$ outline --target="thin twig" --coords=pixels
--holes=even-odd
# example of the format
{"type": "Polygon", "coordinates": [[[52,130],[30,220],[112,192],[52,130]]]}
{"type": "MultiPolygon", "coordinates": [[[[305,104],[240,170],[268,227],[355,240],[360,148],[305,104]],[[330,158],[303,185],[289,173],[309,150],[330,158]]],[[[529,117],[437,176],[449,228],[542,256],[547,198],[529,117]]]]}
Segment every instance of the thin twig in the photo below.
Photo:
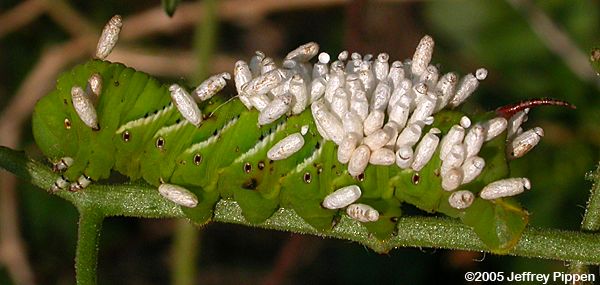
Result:
{"type": "MultiPolygon", "coordinates": [[[[585,213],[582,221],[581,228],[583,231],[590,232],[598,232],[600,229],[600,163],[599,163],[596,170],[587,178],[593,182],[591,191],[590,192],[590,196],[588,200],[585,213]]],[[[584,274],[589,272],[589,268],[585,263],[581,262],[573,262],[569,267],[569,272],[575,274],[584,274]]]]}
{"type": "Polygon", "coordinates": [[[47,12],[52,19],[65,30],[74,37],[83,36],[87,36],[99,33],[93,24],[84,17],[63,0],[37,0],[47,3],[47,12]]]}
{"type": "Polygon", "coordinates": [[[76,284],[81,285],[87,284],[92,285],[96,284],[97,276],[98,253],[99,249],[98,245],[101,233],[102,224],[105,217],[95,208],[80,209],[77,244],[75,262],[76,280],[76,284]]]}
{"type": "Polygon", "coordinates": [[[581,80],[593,83],[600,89],[600,82],[597,78],[596,73],[588,62],[588,57],[574,42],[565,31],[552,21],[552,19],[547,15],[530,0],[508,0],[506,1],[517,10],[521,12],[529,23],[531,27],[548,49],[560,57],[563,61],[581,80]]]}

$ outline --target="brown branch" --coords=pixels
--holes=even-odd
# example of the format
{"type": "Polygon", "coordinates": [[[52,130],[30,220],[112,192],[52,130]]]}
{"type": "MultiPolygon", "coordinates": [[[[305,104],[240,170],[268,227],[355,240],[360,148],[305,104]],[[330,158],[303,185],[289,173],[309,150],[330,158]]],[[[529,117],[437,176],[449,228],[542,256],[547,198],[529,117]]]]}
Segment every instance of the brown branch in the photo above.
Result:
{"type": "Polygon", "coordinates": [[[95,26],[63,0],[37,0],[39,1],[47,3],[47,13],[57,24],[71,35],[75,37],[96,34],[100,34],[95,26]]]}
{"type": "MultiPolygon", "coordinates": [[[[110,60],[114,62],[120,62],[125,64],[138,70],[142,70],[147,73],[158,76],[176,77],[185,76],[193,73],[197,68],[197,60],[195,60],[193,52],[186,50],[179,51],[167,50],[151,51],[143,49],[133,48],[115,48],[108,58],[110,60]]],[[[217,55],[211,59],[210,73],[215,73],[227,71],[231,72],[231,68],[235,63],[235,58],[231,56],[221,55],[217,55]]]]}
{"type": "MultiPolygon", "coordinates": [[[[127,17],[123,26],[123,30],[121,35],[123,39],[133,39],[157,33],[173,33],[183,28],[194,24],[202,19],[202,15],[203,5],[201,1],[194,3],[184,3],[180,4],[174,16],[170,18],[166,15],[161,7],[156,7],[140,13],[136,15],[127,17]]],[[[235,21],[250,18],[259,18],[271,13],[306,8],[304,9],[337,5],[350,1],[348,0],[290,0],[286,1],[274,0],[262,0],[258,1],[240,0],[230,0],[228,1],[220,1],[218,11],[219,19],[235,21]]]]}
{"type": "Polygon", "coordinates": [[[36,0],[28,0],[22,2],[18,5],[0,16],[0,38],[7,34],[24,26],[35,19],[45,11],[46,5],[44,1],[36,0]]]}

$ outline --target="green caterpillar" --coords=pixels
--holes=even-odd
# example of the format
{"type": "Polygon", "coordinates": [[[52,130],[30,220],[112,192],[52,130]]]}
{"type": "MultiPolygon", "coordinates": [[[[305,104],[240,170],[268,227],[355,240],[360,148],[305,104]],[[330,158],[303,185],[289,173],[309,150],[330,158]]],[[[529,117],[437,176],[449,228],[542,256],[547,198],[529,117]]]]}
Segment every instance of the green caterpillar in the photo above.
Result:
{"type": "MultiPolygon", "coordinates": [[[[424,117],[428,123],[412,122],[422,127],[418,130],[434,141],[441,136],[442,146],[424,152],[416,145],[414,161],[422,154],[428,156],[415,171],[415,162],[404,168],[374,160],[356,175],[352,173],[353,161],[340,163],[341,141],[333,126],[313,118],[321,115],[314,102],[333,101],[337,95],[323,85],[324,99],[307,98],[303,108],[291,115],[272,116],[265,122],[267,114],[290,113],[291,107],[282,112],[273,106],[280,100],[286,107],[302,101],[292,96],[294,83],[316,81],[315,73],[327,65],[326,53],[319,56],[319,63],[307,70],[307,61],[316,54],[313,44],[308,44],[288,54],[283,69],[277,68],[271,60],[258,52],[250,63],[249,74],[234,73],[240,98],[228,99],[217,96],[200,102],[198,110],[203,116],[195,122],[181,112],[181,104],[172,102],[174,87],[162,84],[150,76],[117,63],[94,59],[61,75],[55,90],[36,104],[33,117],[33,135],[40,149],[54,164],[56,171],[64,171],[62,178],[55,183],[54,190],[68,189],[79,190],[91,182],[109,178],[114,170],[134,180],[142,179],[159,188],[168,186],[168,190],[187,199],[167,198],[178,201],[187,217],[198,225],[210,221],[215,203],[220,199],[233,199],[239,204],[246,219],[253,223],[262,223],[281,207],[294,209],[303,219],[318,230],[325,232],[332,228],[342,212],[323,206],[330,201],[325,198],[337,189],[352,185],[357,186],[361,193],[349,214],[378,214],[373,218],[360,219],[372,234],[383,240],[397,232],[396,223],[401,216],[401,204],[406,202],[428,212],[436,212],[460,219],[473,228],[481,240],[495,252],[506,252],[516,244],[528,221],[528,214],[510,196],[529,187],[529,180],[504,180],[508,174],[508,157],[522,155],[537,143],[539,135],[517,136],[523,109],[542,104],[569,105],[565,102],[547,99],[527,101],[491,112],[471,117],[474,122],[486,122],[468,129],[480,128],[489,131],[492,127],[485,124],[500,116],[508,118],[508,124],[477,149],[477,156],[485,161],[485,165],[469,182],[456,185],[448,190],[451,174],[442,174],[444,163],[440,156],[446,135],[463,122],[463,132],[468,126],[465,115],[458,111],[441,109],[424,117]],[[302,144],[284,159],[274,160],[268,158],[270,149],[284,138],[300,132],[302,144]],[[264,92],[265,76],[276,71],[286,73],[264,92]],[[88,120],[77,96],[86,97],[83,104],[93,104],[95,120],[88,120]],[[497,193],[511,183],[520,185],[515,193],[497,193]],[[487,186],[491,197],[480,193],[487,186]],[[280,94],[277,88],[286,84],[287,88],[280,94]],[[94,83],[100,79],[102,84],[101,91],[94,83]],[[515,137],[524,137],[525,143],[519,143],[515,137]],[[314,108],[304,110],[311,101],[314,108]],[[260,98],[267,100],[267,104],[260,104],[260,98]],[[247,107],[261,107],[260,112],[247,107]]],[[[404,63],[402,69],[416,86],[434,86],[438,82],[437,69],[428,76],[432,45],[427,36],[420,44],[412,61],[404,63]],[[425,66],[421,77],[416,78],[419,66],[425,66]]],[[[372,77],[359,77],[365,90],[378,94],[381,70],[388,74],[399,71],[396,64],[388,65],[385,54],[374,59],[372,77]]],[[[352,55],[352,60],[344,65],[347,55],[341,54],[339,60],[331,64],[331,72],[320,72],[324,81],[335,81],[335,72],[362,73],[349,67],[352,62],[369,62],[370,58],[352,55]]],[[[457,94],[468,87],[468,95],[474,90],[473,86],[460,87],[468,82],[456,87],[457,94]]],[[[304,96],[312,96],[309,84],[305,84],[304,96]]],[[[418,112],[420,103],[412,108],[411,115],[418,112]]],[[[371,105],[378,104],[374,94],[371,105]]],[[[385,119],[393,117],[388,109],[385,119]]],[[[335,102],[329,105],[335,111],[335,102]]],[[[412,92],[421,92],[413,87],[412,92]]]]}

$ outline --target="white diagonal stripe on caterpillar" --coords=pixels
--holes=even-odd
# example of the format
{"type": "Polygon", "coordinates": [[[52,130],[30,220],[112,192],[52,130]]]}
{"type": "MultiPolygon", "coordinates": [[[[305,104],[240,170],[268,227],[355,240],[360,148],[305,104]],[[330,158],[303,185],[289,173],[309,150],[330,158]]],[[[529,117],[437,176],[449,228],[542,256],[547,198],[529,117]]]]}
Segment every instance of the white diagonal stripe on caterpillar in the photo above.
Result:
{"type": "Polygon", "coordinates": [[[190,122],[186,120],[181,120],[181,121],[175,124],[163,127],[158,130],[155,134],[153,138],[156,139],[156,138],[165,136],[180,129],[185,126],[189,124],[190,124],[190,122]]]}
{"type": "Polygon", "coordinates": [[[195,144],[184,150],[184,153],[191,154],[195,153],[218,141],[218,140],[222,133],[226,131],[235,125],[239,119],[240,118],[236,117],[227,122],[223,127],[217,130],[217,133],[213,135],[207,139],[195,144]]]}
{"type": "Polygon", "coordinates": [[[168,105],[157,112],[147,116],[148,117],[144,117],[130,121],[120,126],[115,133],[116,134],[120,134],[127,130],[137,127],[147,125],[155,121],[167,113],[171,111],[174,107],[173,103],[169,103],[168,105]]]}
{"type": "MultiPolygon", "coordinates": [[[[299,173],[303,171],[309,166],[313,164],[313,162],[317,160],[320,156],[322,152],[323,147],[318,147],[320,148],[315,149],[312,154],[301,163],[296,166],[296,168],[290,173],[299,173]]],[[[325,142],[320,140],[319,144],[323,144],[325,142]]]]}

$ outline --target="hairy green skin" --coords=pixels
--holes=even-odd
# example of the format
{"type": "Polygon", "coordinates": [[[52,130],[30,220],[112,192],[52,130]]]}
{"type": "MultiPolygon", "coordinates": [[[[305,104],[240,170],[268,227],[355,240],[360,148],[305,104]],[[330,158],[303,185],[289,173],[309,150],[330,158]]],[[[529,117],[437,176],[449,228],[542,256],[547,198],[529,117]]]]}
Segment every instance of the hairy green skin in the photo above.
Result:
{"type": "MultiPolygon", "coordinates": [[[[480,239],[494,252],[503,253],[515,246],[528,221],[528,213],[510,199],[484,200],[478,197],[471,207],[460,211],[448,205],[449,192],[443,190],[438,170],[441,164],[437,153],[421,171],[403,170],[395,166],[368,166],[361,180],[352,178],[337,160],[335,144],[322,139],[316,130],[309,108],[299,115],[280,119],[272,124],[261,127],[257,125],[258,111],[246,109],[239,101],[216,97],[199,105],[205,117],[199,128],[188,123],[170,103],[169,85],[163,85],[148,75],[116,63],[92,60],[65,73],[59,78],[56,89],[37,103],[33,118],[33,133],[38,146],[50,160],[56,161],[63,157],[73,157],[75,162],[63,174],[70,181],[76,181],[83,173],[95,181],[108,178],[113,169],[133,180],[143,179],[156,187],[162,182],[183,186],[197,195],[200,204],[194,208],[181,207],[186,216],[197,224],[204,224],[212,218],[214,206],[220,198],[231,198],[238,202],[246,219],[252,223],[262,223],[281,207],[293,209],[307,222],[321,232],[329,232],[344,212],[322,208],[321,203],[326,195],[341,187],[353,184],[358,184],[364,193],[358,202],[369,204],[380,212],[380,220],[363,225],[380,240],[391,239],[401,212],[401,203],[406,202],[428,212],[438,212],[458,218],[474,229],[480,239]],[[96,107],[101,130],[95,131],[85,125],[78,117],[72,105],[70,91],[75,84],[84,88],[91,73],[99,73],[103,79],[103,89],[96,107]],[[268,161],[266,153],[273,145],[286,136],[299,131],[304,124],[310,127],[303,148],[285,160],[268,161]]],[[[485,169],[477,179],[460,188],[478,193],[486,184],[508,176],[508,165],[505,154],[505,133],[485,144],[480,154],[486,161],[485,169]]],[[[437,114],[433,127],[441,129],[443,136],[464,114],[454,111],[443,111],[437,114]]],[[[491,118],[492,113],[473,118],[477,121],[491,118]]]]}

